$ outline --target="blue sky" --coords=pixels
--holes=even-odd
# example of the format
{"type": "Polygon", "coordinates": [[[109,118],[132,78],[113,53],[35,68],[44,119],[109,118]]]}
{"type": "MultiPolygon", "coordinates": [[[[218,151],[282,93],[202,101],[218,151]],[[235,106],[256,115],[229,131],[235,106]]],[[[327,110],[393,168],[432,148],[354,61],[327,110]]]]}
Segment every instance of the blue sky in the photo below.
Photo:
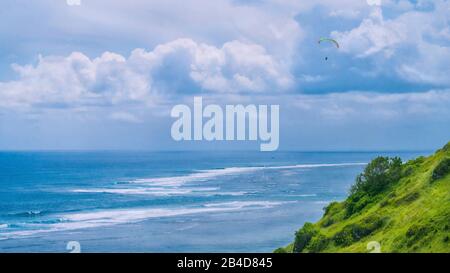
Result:
{"type": "Polygon", "coordinates": [[[0,11],[0,149],[155,149],[159,150],[198,149],[257,149],[259,143],[174,143],[169,134],[173,120],[169,115],[172,106],[179,103],[192,104],[194,95],[201,95],[210,103],[280,104],[280,150],[380,150],[435,149],[450,140],[450,2],[443,0],[339,0],[302,1],[290,0],[234,0],[150,1],[136,0],[131,4],[116,0],[82,0],[81,6],[68,6],[65,0],[17,1],[5,0],[0,11]],[[339,41],[341,48],[316,43],[320,37],[331,37],[339,41]]]}

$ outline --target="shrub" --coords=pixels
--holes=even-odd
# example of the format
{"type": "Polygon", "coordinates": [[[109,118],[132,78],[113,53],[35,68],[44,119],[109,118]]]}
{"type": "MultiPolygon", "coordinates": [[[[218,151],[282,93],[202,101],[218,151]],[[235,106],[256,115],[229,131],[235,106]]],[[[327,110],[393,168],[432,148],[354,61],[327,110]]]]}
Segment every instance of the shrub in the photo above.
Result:
{"type": "Polygon", "coordinates": [[[413,192],[403,197],[396,201],[396,205],[399,205],[408,204],[418,199],[420,196],[419,192],[413,192]]]}
{"type": "Polygon", "coordinates": [[[401,175],[405,176],[409,176],[413,174],[414,172],[414,167],[410,166],[408,166],[403,170],[403,174],[401,175]]]}
{"type": "Polygon", "coordinates": [[[365,237],[366,237],[382,227],[387,222],[388,218],[382,218],[376,216],[370,217],[365,219],[359,223],[355,224],[348,225],[341,230],[340,232],[336,233],[333,239],[336,245],[345,246],[349,245],[354,242],[360,240],[365,237]]]}
{"type": "Polygon", "coordinates": [[[446,151],[450,151],[450,142],[448,143],[444,146],[442,150],[446,151]]]}
{"type": "Polygon", "coordinates": [[[293,250],[294,253],[299,253],[303,251],[309,243],[311,240],[318,232],[315,226],[311,223],[306,222],[303,227],[298,231],[296,233],[293,250]]]}
{"type": "Polygon", "coordinates": [[[450,171],[450,158],[446,158],[440,162],[433,171],[432,176],[432,181],[434,181],[442,178],[446,176],[450,171]]]}
{"type": "Polygon", "coordinates": [[[370,217],[365,219],[359,225],[355,225],[354,229],[352,231],[353,236],[355,240],[358,240],[371,234],[375,231],[379,229],[384,226],[385,223],[387,222],[388,218],[370,217]]]}
{"type": "Polygon", "coordinates": [[[344,227],[344,229],[334,235],[333,238],[334,243],[339,246],[347,246],[353,243],[353,238],[349,229],[345,229],[344,227]]]}
{"type": "Polygon", "coordinates": [[[432,232],[432,229],[427,225],[414,225],[410,227],[406,233],[407,243],[408,246],[410,247],[415,244],[422,239],[432,232]]]}
{"type": "Polygon", "coordinates": [[[418,165],[424,162],[425,162],[426,158],[424,156],[420,156],[416,158],[415,159],[409,160],[407,164],[418,165]]]}
{"type": "Polygon", "coordinates": [[[389,200],[384,200],[380,203],[380,207],[385,207],[389,205],[390,204],[389,200]]]}
{"type": "Polygon", "coordinates": [[[283,248],[278,248],[273,252],[276,253],[289,253],[283,248]]]}
{"type": "Polygon", "coordinates": [[[347,218],[363,210],[368,204],[372,202],[371,198],[367,195],[365,195],[361,193],[358,193],[351,196],[350,196],[346,202],[346,218],[347,218]]]}
{"type": "Polygon", "coordinates": [[[334,211],[339,204],[339,202],[334,202],[336,201],[332,202],[328,205],[329,206],[324,207],[324,216],[328,215],[331,211],[334,211]]]}
{"type": "Polygon", "coordinates": [[[406,236],[409,238],[414,238],[412,237],[419,238],[420,238],[427,234],[428,229],[424,226],[422,226],[414,225],[410,227],[406,233],[406,236]]]}
{"type": "Polygon", "coordinates": [[[334,224],[335,222],[335,220],[333,218],[329,217],[330,218],[325,218],[321,226],[325,228],[330,226],[334,224]]]}
{"type": "Polygon", "coordinates": [[[321,234],[317,234],[317,235],[313,237],[308,245],[308,248],[309,252],[314,253],[318,253],[324,250],[327,246],[329,242],[329,239],[325,236],[321,234]]]}

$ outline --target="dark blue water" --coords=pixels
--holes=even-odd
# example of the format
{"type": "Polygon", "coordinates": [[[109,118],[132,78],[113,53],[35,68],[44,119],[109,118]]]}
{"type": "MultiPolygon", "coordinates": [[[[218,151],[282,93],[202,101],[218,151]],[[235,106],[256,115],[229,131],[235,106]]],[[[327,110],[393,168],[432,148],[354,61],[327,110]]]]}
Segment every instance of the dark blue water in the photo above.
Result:
{"type": "Polygon", "coordinates": [[[84,252],[233,252],[267,252],[290,242],[296,229],[306,221],[315,221],[320,218],[324,206],[331,201],[344,199],[356,175],[363,170],[365,164],[378,155],[400,156],[405,160],[424,154],[415,152],[369,153],[318,153],[282,152],[270,153],[248,152],[0,152],[0,252],[65,252],[68,241],[79,241],[84,252]]]}

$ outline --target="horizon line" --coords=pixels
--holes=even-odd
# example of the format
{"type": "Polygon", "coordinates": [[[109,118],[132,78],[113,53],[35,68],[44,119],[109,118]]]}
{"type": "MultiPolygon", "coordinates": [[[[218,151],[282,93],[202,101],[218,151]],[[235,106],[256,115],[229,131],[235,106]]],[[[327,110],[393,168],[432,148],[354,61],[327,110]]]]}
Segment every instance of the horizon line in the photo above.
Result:
{"type": "Polygon", "coordinates": [[[168,150],[145,149],[132,149],[134,148],[126,149],[83,149],[72,149],[67,149],[0,149],[0,153],[3,152],[243,152],[266,153],[293,152],[298,152],[311,153],[315,152],[320,153],[349,153],[353,152],[357,153],[360,152],[364,153],[379,152],[389,153],[390,152],[426,152],[435,151],[440,148],[418,149],[400,149],[396,150],[392,149],[370,149],[366,150],[362,149],[349,149],[327,150],[303,150],[299,149],[285,150],[283,149],[275,151],[267,152],[262,152],[258,150],[252,150],[244,149],[240,150],[212,149],[196,149],[178,150],[174,150],[166,149],[168,150]]]}

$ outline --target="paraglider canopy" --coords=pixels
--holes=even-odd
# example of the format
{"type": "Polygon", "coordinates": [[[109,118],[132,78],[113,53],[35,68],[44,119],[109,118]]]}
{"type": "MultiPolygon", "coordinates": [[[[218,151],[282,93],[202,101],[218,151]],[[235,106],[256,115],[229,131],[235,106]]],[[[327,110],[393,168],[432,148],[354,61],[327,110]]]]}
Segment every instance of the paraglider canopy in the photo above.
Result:
{"type": "Polygon", "coordinates": [[[320,45],[323,42],[330,42],[334,44],[337,48],[341,48],[340,47],[339,43],[335,40],[330,38],[320,38],[318,42],[320,45]]]}

